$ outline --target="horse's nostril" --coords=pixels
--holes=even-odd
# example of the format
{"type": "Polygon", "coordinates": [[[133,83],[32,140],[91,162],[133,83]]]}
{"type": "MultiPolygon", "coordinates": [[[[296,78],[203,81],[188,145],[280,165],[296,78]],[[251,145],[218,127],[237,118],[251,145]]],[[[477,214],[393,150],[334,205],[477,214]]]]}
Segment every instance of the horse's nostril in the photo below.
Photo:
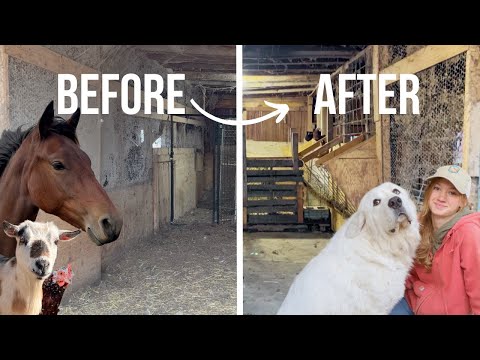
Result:
{"type": "Polygon", "coordinates": [[[113,230],[113,225],[111,221],[108,217],[101,219],[100,223],[105,233],[108,237],[111,237],[114,229],[113,230]]]}

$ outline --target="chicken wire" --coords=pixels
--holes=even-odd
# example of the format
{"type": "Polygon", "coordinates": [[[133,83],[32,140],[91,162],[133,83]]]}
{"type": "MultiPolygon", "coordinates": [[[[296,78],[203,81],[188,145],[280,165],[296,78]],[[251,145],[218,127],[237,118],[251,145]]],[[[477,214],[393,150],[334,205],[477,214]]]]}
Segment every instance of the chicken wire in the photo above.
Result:
{"type": "Polygon", "coordinates": [[[390,45],[386,46],[379,46],[379,54],[380,62],[379,60],[380,69],[383,69],[391,65],[392,65],[398,61],[403,59],[426,46],[424,45],[390,45]]]}
{"type": "MultiPolygon", "coordinates": [[[[370,110],[368,115],[363,107],[363,80],[354,80],[346,82],[346,91],[353,92],[353,97],[345,99],[345,114],[339,114],[339,97],[336,95],[339,94],[339,79],[337,74],[332,81],[332,86],[336,105],[337,113],[330,115],[333,122],[333,131],[329,136],[329,141],[337,137],[342,136],[345,143],[364,132],[368,138],[375,133],[375,128],[373,120],[373,92],[370,90],[370,110]]],[[[365,52],[363,55],[351,62],[343,73],[354,74],[362,74],[371,73],[371,61],[370,52],[365,52]]]]}
{"type": "MultiPolygon", "coordinates": [[[[388,122],[384,122],[382,128],[382,139],[383,153],[388,155],[384,160],[384,171],[386,175],[390,172],[391,181],[407,189],[415,199],[418,207],[422,204],[426,185],[425,180],[428,176],[432,175],[438,167],[449,164],[462,165],[462,155],[465,81],[466,55],[464,53],[431,67],[416,74],[419,79],[419,89],[418,94],[420,115],[407,114],[403,115],[390,115],[388,122]]],[[[387,87],[387,91],[393,89],[395,96],[389,99],[388,107],[399,109],[400,102],[399,91],[399,83],[395,82],[387,87]]]]}

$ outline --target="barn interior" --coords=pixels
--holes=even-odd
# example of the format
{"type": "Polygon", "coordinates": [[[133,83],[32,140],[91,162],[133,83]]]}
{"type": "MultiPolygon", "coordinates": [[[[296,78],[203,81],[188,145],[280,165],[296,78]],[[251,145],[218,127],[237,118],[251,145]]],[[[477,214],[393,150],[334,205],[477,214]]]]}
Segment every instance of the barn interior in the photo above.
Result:
{"type": "MultiPolygon", "coordinates": [[[[80,145],[90,158],[95,176],[123,217],[123,226],[119,239],[101,247],[93,244],[85,233],[70,243],[61,243],[55,268],[71,263],[75,276],[65,294],[62,314],[145,314],[236,313],[236,259],[235,206],[235,129],[217,124],[201,115],[189,102],[193,98],[205,111],[227,118],[235,115],[235,45],[1,45],[0,50],[0,132],[23,125],[31,126],[37,122],[49,102],[55,100],[55,114],[58,113],[57,74],[73,74],[78,80],[77,96],[80,101],[80,78],[82,74],[119,74],[119,80],[127,74],[136,74],[141,80],[141,110],[131,116],[122,111],[120,81],[110,81],[110,90],[117,90],[117,97],[110,99],[109,114],[82,114],[77,131],[80,145]],[[164,79],[163,97],[165,111],[157,113],[158,104],[154,101],[151,115],[144,108],[145,74],[158,74],[164,79]],[[167,79],[169,74],[185,74],[185,81],[176,81],[174,90],[184,92],[173,100],[176,108],[185,108],[185,114],[167,115],[167,79]]],[[[89,90],[97,92],[89,100],[89,107],[101,107],[102,82],[89,81],[89,90]]],[[[69,224],[56,217],[41,212],[37,220],[53,220],[59,227],[72,228],[69,224]]],[[[135,83],[129,82],[128,103],[133,107],[135,83]]],[[[59,114],[65,118],[71,114],[59,114]]]]}
{"type": "Polygon", "coordinates": [[[244,198],[244,314],[275,314],[295,276],[324,246],[328,240],[356,210],[361,199],[367,191],[385,181],[391,181],[407,189],[419,208],[422,204],[427,177],[443,164],[459,164],[472,176],[472,190],[469,201],[476,210],[479,206],[480,147],[474,136],[480,129],[480,118],[476,109],[478,102],[478,65],[479,47],[466,45],[246,45],[243,49],[244,111],[246,119],[253,119],[273,111],[263,100],[288,105],[290,110],[283,121],[277,124],[273,118],[257,124],[245,127],[246,139],[244,198]],[[362,80],[347,81],[345,90],[353,93],[353,98],[346,98],[346,114],[332,113],[325,106],[315,114],[315,106],[320,74],[330,74],[336,109],[339,109],[339,74],[397,74],[397,81],[387,81],[386,91],[391,91],[385,102],[386,107],[396,109],[396,114],[381,114],[379,110],[379,87],[375,81],[370,94],[369,110],[364,108],[362,80]],[[399,74],[415,74],[419,80],[418,94],[420,114],[399,114],[399,74]]]}

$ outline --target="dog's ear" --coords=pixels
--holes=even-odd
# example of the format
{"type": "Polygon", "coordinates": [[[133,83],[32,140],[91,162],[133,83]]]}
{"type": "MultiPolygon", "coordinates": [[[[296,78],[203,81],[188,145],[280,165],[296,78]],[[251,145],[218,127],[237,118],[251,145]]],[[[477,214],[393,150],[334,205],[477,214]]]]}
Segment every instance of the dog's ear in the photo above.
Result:
{"type": "Polygon", "coordinates": [[[347,237],[352,238],[357,236],[361,233],[365,226],[366,220],[366,218],[362,211],[359,211],[354,214],[351,217],[346,225],[347,226],[345,234],[347,237]]]}

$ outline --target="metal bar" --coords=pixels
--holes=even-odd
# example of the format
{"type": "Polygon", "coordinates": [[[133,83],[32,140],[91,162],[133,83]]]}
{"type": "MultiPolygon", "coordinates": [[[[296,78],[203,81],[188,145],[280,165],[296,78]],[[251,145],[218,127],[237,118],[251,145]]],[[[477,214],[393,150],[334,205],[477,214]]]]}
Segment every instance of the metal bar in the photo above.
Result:
{"type": "Polygon", "coordinates": [[[174,145],[174,128],[173,115],[168,115],[170,116],[171,130],[170,139],[171,137],[170,152],[170,223],[173,224],[174,220],[174,149],[173,151],[174,145]]]}

